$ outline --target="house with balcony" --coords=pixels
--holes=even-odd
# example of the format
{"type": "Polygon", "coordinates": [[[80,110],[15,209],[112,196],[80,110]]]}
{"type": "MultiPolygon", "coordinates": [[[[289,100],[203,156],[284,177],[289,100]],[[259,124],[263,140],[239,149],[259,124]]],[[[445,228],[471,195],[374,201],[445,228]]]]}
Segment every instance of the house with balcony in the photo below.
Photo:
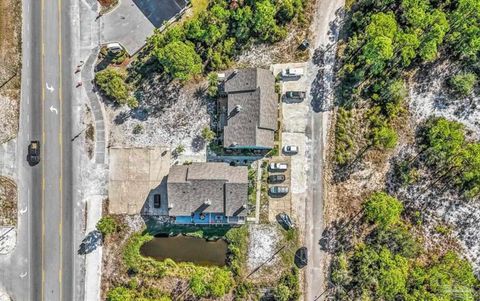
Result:
{"type": "Polygon", "coordinates": [[[227,224],[236,225],[245,223],[247,212],[248,186],[248,171],[246,166],[231,166],[226,163],[220,162],[204,162],[202,163],[193,163],[189,165],[175,165],[170,168],[167,180],[167,188],[168,214],[175,224],[195,224],[204,225],[227,224]]]}
{"type": "Polygon", "coordinates": [[[278,124],[277,120],[278,114],[278,96],[275,90],[275,78],[270,70],[259,68],[244,69],[234,70],[219,74],[219,125],[222,132],[223,148],[230,149],[268,150],[274,148],[274,134],[277,129],[278,124]]]}

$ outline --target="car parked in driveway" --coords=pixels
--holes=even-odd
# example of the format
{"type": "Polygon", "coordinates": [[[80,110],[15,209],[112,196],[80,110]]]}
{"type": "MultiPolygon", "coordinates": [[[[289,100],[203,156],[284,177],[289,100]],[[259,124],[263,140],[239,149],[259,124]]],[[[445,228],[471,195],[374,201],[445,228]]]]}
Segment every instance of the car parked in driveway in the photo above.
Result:
{"type": "Polygon", "coordinates": [[[298,152],[298,147],[293,145],[285,145],[283,148],[283,153],[288,154],[297,154],[298,152]]]}
{"type": "Polygon", "coordinates": [[[308,251],[306,247],[301,247],[296,251],[295,256],[294,262],[298,268],[302,268],[306,266],[308,263],[308,251]]]}
{"type": "Polygon", "coordinates": [[[278,174],[274,175],[270,175],[268,178],[268,183],[273,184],[277,183],[281,183],[285,181],[285,175],[281,174],[278,174]]]}
{"type": "Polygon", "coordinates": [[[289,215],[283,212],[279,214],[277,218],[278,221],[285,230],[288,230],[294,228],[295,226],[289,215]]]}
{"type": "Polygon", "coordinates": [[[298,78],[302,76],[304,74],[303,69],[304,68],[285,68],[287,69],[283,69],[281,73],[283,79],[284,78],[298,78]]]}
{"type": "Polygon", "coordinates": [[[288,168],[288,164],[283,162],[272,162],[271,164],[270,162],[269,169],[271,171],[275,171],[282,172],[287,170],[288,168]]]}
{"type": "Polygon", "coordinates": [[[270,195],[275,196],[282,196],[288,194],[289,190],[290,189],[286,186],[271,186],[269,190],[270,195]]]}
{"type": "Polygon", "coordinates": [[[298,100],[298,102],[300,102],[304,100],[306,96],[306,93],[302,91],[288,91],[285,93],[285,97],[288,99],[298,100]]]}

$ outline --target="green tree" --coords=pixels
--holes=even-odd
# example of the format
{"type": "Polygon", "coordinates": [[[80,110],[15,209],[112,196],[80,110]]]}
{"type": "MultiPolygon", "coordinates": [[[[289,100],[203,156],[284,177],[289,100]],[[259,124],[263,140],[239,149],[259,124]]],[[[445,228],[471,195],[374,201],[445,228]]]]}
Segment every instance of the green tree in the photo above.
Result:
{"type": "Polygon", "coordinates": [[[423,28],[427,25],[425,21],[427,17],[427,12],[430,7],[430,2],[427,0],[401,0],[401,6],[403,10],[403,16],[410,25],[415,28],[423,28]]]}
{"type": "Polygon", "coordinates": [[[109,216],[104,216],[98,221],[96,226],[97,230],[101,232],[104,237],[108,236],[116,231],[118,226],[116,221],[113,217],[109,216]]]}
{"type": "Polygon", "coordinates": [[[238,41],[242,42],[246,41],[250,38],[251,34],[251,30],[253,25],[253,14],[250,6],[245,6],[236,9],[232,14],[232,19],[235,21],[231,24],[234,35],[238,41]]]}
{"type": "Polygon", "coordinates": [[[125,82],[126,74],[119,69],[115,68],[107,68],[101,71],[100,71],[95,74],[95,81],[98,86],[102,92],[113,100],[120,104],[127,104],[128,100],[130,97],[130,90],[129,86],[125,82]]]}
{"type": "Polygon", "coordinates": [[[460,182],[465,193],[467,197],[473,197],[479,195],[480,191],[480,143],[471,143],[467,145],[463,159],[463,165],[461,169],[460,182]]]}
{"type": "Polygon", "coordinates": [[[277,13],[277,18],[280,22],[284,24],[290,21],[294,18],[295,14],[294,0],[281,0],[278,5],[279,5],[277,13]]]}
{"type": "Polygon", "coordinates": [[[398,223],[400,220],[400,216],[403,210],[403,206],[400,201],[395,198],[383,192],[375,192],[363,203],[363,207],[365,214],[366,219],[371,222],[373,222],[382,227],[385,228],[398,223]]]}
{"type": "Polygon", "coordinates": [[[374,127],[372,130],[372,145],[378,147],[385,149],[392,149],[396,146],[398,139],[398,137],[396,131],[391,127],[385,124],[383,124],[378,127],[374,127]]]}
{"type": "Polygon", "coordinates": [[[419,49],[421,58],[426,61],[432,61],[437,58],[438,54],[438,48],[442,43],[445,36],[450,27],[445,13],[442,10],[434,9],[427,20],[429,27],[423,35],[423,40],[419,49]]]}
{"type": "Polygon", "coordinates": [[[192,44],[179,41],[172,41],[164,47],[157,50],[155,54],[158,60],[163,67],[165,71],[173,77],[182,80],[188,80],[193,76],[202,73],[202,61],[200,57],[196,52],[192,44]]]}
{"type": "Polygon", "coordinates": [[[453,164],[458,165],[460,161],[459,161],[461,152],[463,152],[465,141],[465,132],[464,127],[460,122],[450,121],[442,117],[438,118],[433,118],[427,121],[423,144],[427,149],[427,163],[442,166],[453,164]]]}
{"type": "Polygon", "coordinates": [[[449,84],[454,92],[462,96],[466,96],[471,95],[473,91],[476,83],[476,75],[473,73],[464,73],[462,74],[458,74],[450,78],[449,83],[449,84]]]}
{"type": "Polygon", "coordinates": [[[477,0],[458,0],[457,6],[453,13],[450,16],[452,27],[452,31],[447,40],[454,50],[460,57],[464,57],[477,62],[480,51],[480,2],[477,0]]]}
{"type": "Polygon", "coordinates": [[[255,11],[253,21],[253,29],[260,39],[264,41],[268,41],[272,42],[278,39],[276,35],[278,30],[275,18],[276,10],[274,5],[268,0],[263,0],[255,2],[255,11]]]}
{"type": "Polygon", "coordinates": [[[403,66],[408,67],[411,63],[413,59],[417,56],[417,51],[420,45],[420,41],[416,32],[399,32],[397,36],[398,43],[397,44],[400,51],[400,55],[401,61],[403,66]]]}

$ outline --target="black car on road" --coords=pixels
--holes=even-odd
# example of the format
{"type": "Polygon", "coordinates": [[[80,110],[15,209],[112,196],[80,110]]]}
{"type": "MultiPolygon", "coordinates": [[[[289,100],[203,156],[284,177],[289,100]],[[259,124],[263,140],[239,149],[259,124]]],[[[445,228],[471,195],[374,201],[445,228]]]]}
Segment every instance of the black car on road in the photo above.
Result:
{"type": "Polygon", "coordinates": [[[32,166],[37,165],[40,161],[40,142],[38,141],[31,141],[31,142],[28,147],[28,149],[27,160],[30,166],[32,166]]]}

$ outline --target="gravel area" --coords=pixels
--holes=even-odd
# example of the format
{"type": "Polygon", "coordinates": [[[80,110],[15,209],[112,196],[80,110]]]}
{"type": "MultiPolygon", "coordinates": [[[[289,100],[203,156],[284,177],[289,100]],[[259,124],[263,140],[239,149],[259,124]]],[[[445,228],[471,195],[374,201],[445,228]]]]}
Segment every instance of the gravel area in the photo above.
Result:
{"type": "MultiPolygon", "coordinates": [[[[258,267],[271,257],[277,250],[280,236],[278,232],[277,228],[271,225],[255,225],[253,224],[249,226],[250,235],[249,240],[248,255],[247,266],[250,271],[258,267]]],[[[266,267],[275,265],[277,261],[277,257],[275,259],[269,262],[264,265],[266,267]]]]}

